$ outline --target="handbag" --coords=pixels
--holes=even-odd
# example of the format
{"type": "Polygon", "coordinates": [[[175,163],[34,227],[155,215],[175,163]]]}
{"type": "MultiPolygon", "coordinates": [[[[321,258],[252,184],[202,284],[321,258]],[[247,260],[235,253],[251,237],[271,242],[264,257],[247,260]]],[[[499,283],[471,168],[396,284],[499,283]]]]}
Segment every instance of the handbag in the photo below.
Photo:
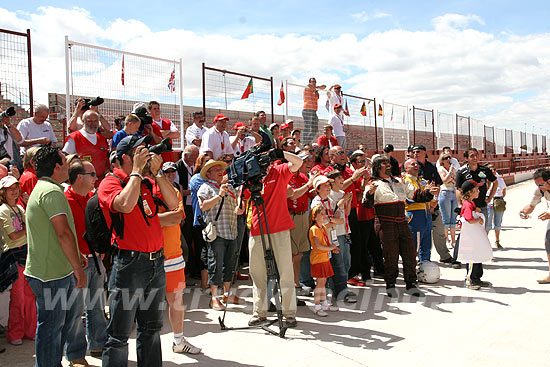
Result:
{"type": "Polygon", "coordinates": [[[17,260],[12,251],[8,251],[0,254],[0,292],[4,291],[14,282],[18,279],[18,273],[17,260]]]}
{"type": "Polygon", "coordinates": [[[506,209],[506,202],[504,199],[500,198],[495,198],[493,201],[493,207],[495,212],[504,212],[506,209]]]}
{"type": "Polygon", "coordinates": [[[216,227],[215,223],[218,219],[220,215],[222,207],[223,207],[225,197],[222,197],[222,200],[218,209],[217,213],[213,222],[209,222],[203,229],[202,231],[203,237],[206,242],[212,242],[216,239],[217,235],[216,227]]]}

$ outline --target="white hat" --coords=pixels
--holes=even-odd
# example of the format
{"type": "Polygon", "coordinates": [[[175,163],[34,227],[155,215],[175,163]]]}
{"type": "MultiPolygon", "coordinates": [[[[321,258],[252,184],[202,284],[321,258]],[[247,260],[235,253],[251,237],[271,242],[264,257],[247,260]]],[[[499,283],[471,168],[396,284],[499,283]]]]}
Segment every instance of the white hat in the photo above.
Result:
{"type": "Polygon", "coordinates": [[[320,175],[316,177],[313,182],[313,187],[317,190],[319,186],[325,183],[334,181],[323,175],[320,175]]]}
{"type": "Polygon", "coordinates": [[[0,189],[6,188],[11,186],[16,183],[21,184],[14,176],[9,175],[4,177],[0,180],[0,189]]]}

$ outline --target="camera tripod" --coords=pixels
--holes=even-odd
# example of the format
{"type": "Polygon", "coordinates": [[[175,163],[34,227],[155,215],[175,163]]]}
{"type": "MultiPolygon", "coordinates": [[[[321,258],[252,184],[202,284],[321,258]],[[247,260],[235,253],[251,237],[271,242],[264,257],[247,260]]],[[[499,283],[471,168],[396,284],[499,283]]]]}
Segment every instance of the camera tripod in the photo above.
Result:
{"type": "MultiPolygon", "coordinates": [[[[273,335],[284,338],[288,326],[284,326],[282,311],[282,295],[279,280],[277,276],[277,265],[274,256],[271,238],[269,236],[269,230],[265,208],[265,203],[261,195],[261,184],[259,184],[260,190],[258,190],[256,185],[250,187],[251,193],[251,199],[257,209],[259,224],[260,236],[263,250],[267,273],[267,284],[271,279],[274,290],[273,294],[275,301],[277,312],[277,318],[261,325],[241,327],[226,327],[225,320],[227,309],[227,304],[224,310],[223,317],[217,318],[220,324],[221,330],[242,330],[260,328],[273,335]],[[260,209],[265,222],[266,234],[264,234],[262,222],[260,214],[260,209]],[[278,324],[279,332],[269,328],[276,323],[278,324]],[[267,235],[268,248],[266,245],[265,235],[267,235]]],[[[238,259],[235,263],[235,267],[232,278],[232,284],[239,266],[238,259]]],[[[237,254],[241,252],[242,242],[239,245],[237,254]]]]}

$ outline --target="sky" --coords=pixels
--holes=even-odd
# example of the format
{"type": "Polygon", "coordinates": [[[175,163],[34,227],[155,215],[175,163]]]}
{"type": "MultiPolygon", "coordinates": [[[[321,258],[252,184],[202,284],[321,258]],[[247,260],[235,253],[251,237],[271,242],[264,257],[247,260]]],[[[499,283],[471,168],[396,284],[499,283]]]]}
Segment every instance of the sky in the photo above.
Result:
{"type": "Polygon", "coordinates": [[[276,86],[283,80],[305,85],[309,76],[315,76],[319,84],[342,84],[344,91],[351,94],[472,117],[497,126],[546,133],[550,127],[550,34],[549,26],[550,6],[544,1],[378,1],[211,1],[86,1],[20,1],[4,0],[0,6],[0,28],[21,31],[31,28],[35,99],[45,104],[47,92],[65,92],[64,36],[68,35],[71,40],[170,59],[183,59],[183,104],[197,104],[201,96],[201,64],[246,73],[274,77],[276,86]]]}

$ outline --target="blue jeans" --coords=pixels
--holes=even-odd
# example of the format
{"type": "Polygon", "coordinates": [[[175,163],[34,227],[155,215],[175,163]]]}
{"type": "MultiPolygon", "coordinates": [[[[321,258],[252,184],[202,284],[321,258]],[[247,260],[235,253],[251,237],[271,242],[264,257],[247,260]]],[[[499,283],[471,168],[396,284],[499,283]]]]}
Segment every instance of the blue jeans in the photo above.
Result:
{"type": "Polygon", "coordinates": [[[439,194],[438,200],[442,217],[442,221],[445,228],[455,228],[457,223],[456,219],[457,215],[454,211],[458,206],[455,191],[447,190],[441,190],[439,194]]]}
{"type": "Polygon", "coordinates": [[[212,242],[207,242],[208,256],[208,285],[222,286],[224,282],[231,282],[237,258],[237,247],[236,240],[227,240],[219,236],[212,242]]]}
{"type": "Polygon", "coordinates": [[[110,319],[107,329],[108,339],[103,351],[102,366],[128,366],[128,339],[131,333],[135,321],[137,321],[136,343],[138,367],[162,367],[162,353],[159,333],[163,324],[163,316],[166,282],[164,267],[164,256],[152,261],[136,252],[132,255],[127,252],[115,254],[109,281],[109,299],[110,319]]]}
{"type": "Polygon", "coordinates": [[[342,147],[344,150],[345,152],[346,137],[344,136],[336,136],[337,142],[338,140],[338,145],[342,147]]]}
{"type": "Polygon", "coordinates": [[[502,220],[503,219],[504,211],[498,212],[494,210],[493,204],[489,204],[491,205],[488,205],[487,219],[488,225],[490,229],[499,230],[501,230],[502,220]]]}
{"type": "MultiPolygon", "coordinates": [[[[63,349],[70,331],[74,323],[80,323],[80,317],[82,309],[82,303],[77,300],[83,300],[78,293],[75,293],[76,280],[73,273],[63,278],[44,282],[38,279],[30,277],[26,278],[36,298],[37,310],[37,326],[35,342],[35,351],[36,357],[35,366],[55,367],[60,366],[63,354],[63,349]]],[[[84,357],[86,353],[86,344],[84,341],[77,351],[76,345],[71,352],[72,356],[67,356],[68,359],[76,359],[84,357]]]]}
{"type": "Polygon", "coordinates": [[[347,280],[350,261],[349,257],[349,243],[346,239],[347,236],[343,235],[344,236],[338,236],[339,246],[339,254],[332,253],[330,261],[334,274],[333,276],[329,278],[329,283],[328,285],[333,292],[333,302],[337,299],[343,299],[347,293],[347,280]],[[348,268],[346,268],[346,260],[347,262],[348,268]],[[343,237],[342,241],[339,239],[343,237]]]}
{"type": "Polygon", "coordinates": [[[432,241],[432,225],[431,212],[424,210],[413,210],[406,213],[411,219],[408,225],[414,240],[415,248],[419,248],[419,261],[430,261],[432,241]],[[420,241],[420,244],[417,242],[420,241]]]}
{"type": "MultiPolygon", "coordinates": [[[[344,268],[346,272],[346,274],[348,273],[351,266],[351,260],[350,249],[351,241],[349,235],[342,235],[337,237],[339,244],[339,248],[341,256],[342,256],[344,268]]],[[[347,279],[347,274],[346,277],[347,279]]]]}

